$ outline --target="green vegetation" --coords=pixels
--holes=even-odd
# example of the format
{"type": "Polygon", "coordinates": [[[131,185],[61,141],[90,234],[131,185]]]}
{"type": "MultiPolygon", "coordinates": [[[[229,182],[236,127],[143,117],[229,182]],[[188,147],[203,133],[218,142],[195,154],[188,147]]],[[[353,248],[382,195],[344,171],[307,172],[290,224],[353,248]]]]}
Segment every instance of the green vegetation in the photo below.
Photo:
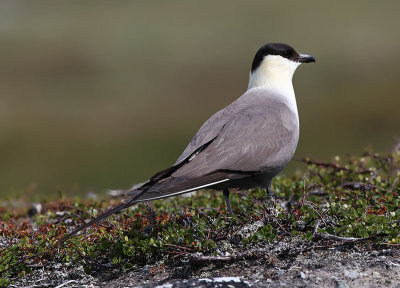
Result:
{"type": "Polygon", "coordinates": [[[273,183],[275,201],[268,201],[265,190],[238,191],[231,194],[231,201],[236,215],[230,216],[226,211],[222,195],[211,191],[201,191],[188,198],[176,197],[152,203],[155,219],[154,227],[150,227],[149,208],[143,204],[126,211],[90,228],[87,232],[68,241],[59,247],[56,242],[69,230],[81,224],[83,220],[95,216],[117,202],[113,200],[104,202],[62,200],[46,203],[44,211],[28,220],[24,213],[1,208],[0,233],[0,287],[5,287],[17,277],[21,277],[42,265],[58,263],[68,266],[83,265],[86,273],[91,273],[105,269],[127,270],[135,266],[156,262],[171,263],[193,255],[198,252],[203,255],[220,256],[227,242],[236,254],[257,247],[267,247],[271,244],[292,239],[303,239],[308,245],[307,249],[326,248],[338,245],[356,245],[361,249],[390,246],[394,248],[400,246],[400,149],[384,156],[367,149],[360,157],[351,157],[343,162],[337,156],[331,164],[304,159],[307,164],[307,170],[292,177],[277,177],[273,183]]]}

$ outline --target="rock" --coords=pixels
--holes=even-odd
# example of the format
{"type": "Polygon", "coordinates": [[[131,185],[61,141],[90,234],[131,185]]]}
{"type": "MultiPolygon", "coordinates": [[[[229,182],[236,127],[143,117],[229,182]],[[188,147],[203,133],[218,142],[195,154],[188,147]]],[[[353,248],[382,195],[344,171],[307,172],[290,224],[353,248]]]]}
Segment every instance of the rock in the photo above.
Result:
{"type": "Polygon", "coordinates": [[[146,288],[156,288],[154,287],[163,288],[187,288],[191,287],[204,288],[224,287],[237,288],[246,288],[251,286],[246,282],[240,278],[236,277],[218,277],[216,278],[209,278],[191,279],[175,281],[168,282],[160,285],[150,284],[146,284],[139,287],[146,288]]]}
{"type": "Polygon", "coordinates": [[[261,279],[260,278],[260,274],[258,273],[256,273],[252,275],[251,274],[250,279],[255,280],[261,279]]]}
{"type": "Polygon", "coordinates": [[[28,211],[28,216],[31,217],[32,217],[37,214],[40,214],[42,210],[42,206],[41,203],[33,203],[32,202],[31,207],[28,211]]]}
{"type": "Polygon", "coordinates": [[[382,278],[379,272],[375,271],[372,273],[372,274],[374,278],[378,279],[382,278]]]}
{"type": "Polygon", "coordinates": [[[92,192],[88,192],[87,197],[89,199],[97,200],[98,199],[98,195],[96,193],[92,192]]]}
{"type": "Polygon", "coordinates": [[[184,265],[186,266],[176,267],[177,268],[173,269],[173,272],[171,276],[172,279],[186,279],[190,277],[191,271],[191,266],[189,265],[184,265]]]}
{"type": "Polygon", "coordinates": [[[230,240],[230,243],[234,245],[239,245],[241,242],[243,238],[243,236],[239,234],[235,234],[235,236],[234,234],[230,240]]]}
{"type": "Polygon", "coordinates": [[[351,279],[355,279],[361,276],[360,275],[356,270],[345,270],[344,273],[344,275],[351,279]]]}
{"type": "Polygon", "coordinates": [[[359,277],[359,273],[357,271],[353,270],[352,271],[351,270],[347,276],[347,277],[351,279],[355,279],[359,277]]]}
{"type": "Polygon", "coordinates": [[[342,281],[336,281],[336,283],[335,288],[350,288],[348,284],[346,282],[342,281]]]}
{"type": "Polygon", "coordinates": [[[393,256],[393,251],[390,249],[385,249],[383,250],[382,250],[378,252],[378,256],[393,256]]]}
{"type": "Polygon", "coordinates": [[[304,272],[300,272],[300,276],[302,279],[306,279],[306,274],[304,272]]]}
{"type": "Polygon", "coordinates": [[[249,225],[247,225],[243,227],[232,236],[231,241],[233,240],[233,241],[237,240],[235,238],[241,238],[241,239],[249,237],[252,234],[256,232],[259,228],[264,226],[264,225],[263,221],[257,221],[249,225]],[[237,236],[235,237],[235,235],[239,235],[237,236]]]}

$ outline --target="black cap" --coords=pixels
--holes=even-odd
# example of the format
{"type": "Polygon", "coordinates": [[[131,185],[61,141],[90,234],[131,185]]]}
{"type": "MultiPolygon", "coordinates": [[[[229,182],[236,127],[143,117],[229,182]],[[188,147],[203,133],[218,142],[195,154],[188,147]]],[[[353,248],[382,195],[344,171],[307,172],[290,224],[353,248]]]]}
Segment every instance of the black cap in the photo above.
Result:
{"type": "Polygon", "coordinates": [[[292,47],[286,44],[280,43],[270,43],[262,46],[257,52],[252,63],[251,72],[253,72],[259,67],[265,56],[272,55],[278,55],[288,59],[295,62],[304,63],[315,62],[315,58],[310,55],[306,55],[297,53],[292,47]]]}

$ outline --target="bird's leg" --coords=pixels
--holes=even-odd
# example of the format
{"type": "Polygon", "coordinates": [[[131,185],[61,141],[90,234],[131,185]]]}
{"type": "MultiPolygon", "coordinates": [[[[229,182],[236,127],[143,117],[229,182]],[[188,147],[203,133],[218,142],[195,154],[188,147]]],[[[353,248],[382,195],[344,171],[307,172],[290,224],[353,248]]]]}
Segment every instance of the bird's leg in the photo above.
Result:
{"type": "Polygon", "coordinates": [[[149,233],[154,227],[156,223],[155,218],[155,214],[150,203],[149,202],[145,202],[146,207],[147,205],[147,209],[149,213],[150,226],[145,227],[145,233],[149,233]]]}
{"type": "Polygon", "coordinates": [[[231,216],[232,215],[234,214],[232,210],[229,198],[230,193],[229,189],[224,189],[223,192],[224,197],[227,207],[228,210],[231,216]]]}
{"type": "Polygon", "coordinates": [[[273,201],[275,199],[275,195],[271,187],[271,183],[268,183],[266,187],[268,200],[271,201],[273,201]]]}
{"type": "Polygon", "coordinates": [[[276,200],[274,192],[271,187],[271,182],[270,182],[266,184],[267,195],[267,199],[266,203],[267,207],[270,207],[267,209],[271,209],[275,210],[276,206],[276,200]]]}

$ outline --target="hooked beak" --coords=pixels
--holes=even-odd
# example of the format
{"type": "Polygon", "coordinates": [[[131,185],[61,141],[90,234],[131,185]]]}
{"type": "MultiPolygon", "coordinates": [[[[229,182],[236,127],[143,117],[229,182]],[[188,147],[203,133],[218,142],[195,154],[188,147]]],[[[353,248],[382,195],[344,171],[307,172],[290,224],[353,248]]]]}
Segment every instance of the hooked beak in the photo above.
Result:
{"type": "Polygon", "coordinates": [[[313,56],[305,54],[299,54],[299,57],[297,59],[298,62],[301,63],[305,63],[316,62],[315,58],[313,56]]]}

